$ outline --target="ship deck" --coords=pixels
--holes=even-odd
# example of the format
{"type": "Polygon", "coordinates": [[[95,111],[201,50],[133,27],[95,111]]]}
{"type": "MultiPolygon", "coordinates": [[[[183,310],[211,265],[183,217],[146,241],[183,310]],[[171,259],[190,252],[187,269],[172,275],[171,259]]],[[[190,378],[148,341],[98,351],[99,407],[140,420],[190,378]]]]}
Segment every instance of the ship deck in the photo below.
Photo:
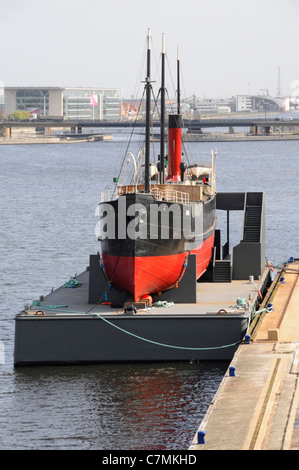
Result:
{"type": "MultiPolygon", "coordinates": [[[[136,315],[155,315],[176,314],[183,315],[200,314],[204,315],[211,314],[239,314],[244,312],[237,304],[237,299],[240,298],[250,299],[253,304],[258,300],[258,289],[260,292],[268,272],[267,269],[262,279],[258,281],[240,280],[219,283],[211,282],[198,282],[196,287],[197,291],[197,299],[196,303],[177,303],[165,300],[159,303],[155,302],[155,306],[136,309],[136,315]]],[[[67,316],[71,314],[84,315],[89,314],[114,316],[124,313],[124,307],[116,308],[108,303],[91,304],[88,302],[89,284],[89,271],[85,271],[76,277],[76,281],[78,281],[78,287],[74,288],[67,288],[62,286],[45,296],[38,306],[33,306],[29,309],[20,313],[18,316],[36,315],[39,312],[46,316],[55,315],[67,316]]]]}

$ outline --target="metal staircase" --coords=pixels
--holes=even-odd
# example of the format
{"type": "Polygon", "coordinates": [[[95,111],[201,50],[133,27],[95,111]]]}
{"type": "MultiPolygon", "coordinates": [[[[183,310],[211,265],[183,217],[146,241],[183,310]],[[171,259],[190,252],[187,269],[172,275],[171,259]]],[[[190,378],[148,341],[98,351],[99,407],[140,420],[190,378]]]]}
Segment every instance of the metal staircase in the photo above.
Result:
{"type": "Polygon", "coordinates": [[[261,222],[262,204],[262,200],[260,194],[254,193],[247,193],[244,222],[243,237],[243,242],[259,242],[261,233],[261,222]]]}
{"type": "Polygon", "coordinates": [[[216,260],[214,261],[213,270],[213,282],[231,282],[231,260],[216,260]]]}
{"type": "Polygon", "coordinates": [[[229,210],[240,210],[244,211],[242,234],[242,239],[238,245],[232,247],[231,253],[229,253],[229,235],[227,236],[228,241],[222,247],[222,254],[221,250],[220,233],[215,243],[215,247],[213,259],[213,282],[230,282],[234,280],[246,279],[250,274],[257,278],[263,270],[264,263],[265,227],[264,195],[260,192],[250,192],[248,193],[222,193],[218,195],[217,208],[227,211],[227,225],[229,234],[229,210]]]}

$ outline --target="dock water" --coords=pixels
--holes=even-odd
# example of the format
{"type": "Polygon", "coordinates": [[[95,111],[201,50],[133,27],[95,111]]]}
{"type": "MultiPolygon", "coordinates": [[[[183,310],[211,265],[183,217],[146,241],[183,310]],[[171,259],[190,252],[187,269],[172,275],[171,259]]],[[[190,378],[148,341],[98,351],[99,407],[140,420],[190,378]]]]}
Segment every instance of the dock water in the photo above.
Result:
{"type": "Polygon", "coordinates": [[[298,407],[299,397],[299,324],[298,317],[299,295],[299,259],[285,264],[283,268],[279,270],[268,291],[264,303],[273,304],[272,311],[261,314],[256,323],[252,324],[250,342],[241,344],[237,350],[219,387],[195,435],[189,450],[195,451],[206,450],[299,450],[299,411],[298,407]]]}

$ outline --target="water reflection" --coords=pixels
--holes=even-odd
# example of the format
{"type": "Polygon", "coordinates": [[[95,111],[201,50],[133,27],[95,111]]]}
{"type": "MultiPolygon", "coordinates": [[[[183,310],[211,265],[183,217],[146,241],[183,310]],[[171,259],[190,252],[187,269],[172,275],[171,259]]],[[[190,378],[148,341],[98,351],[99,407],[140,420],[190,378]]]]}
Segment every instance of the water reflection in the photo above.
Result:
{"type": "MultiPolygon", "coordinates": [[[[8,434],[14,433],[13,447],[36,449],[97,449],[114,450],[187,449],[226,370],[227,363],[218,363],[142,364],[78,366],[19,368],[15,370],[13,391],[8,404],[14,411],[12,419],[6,423],[8,434]]],[[[11,448],[7,440],[5,448],[11,448]]]]}

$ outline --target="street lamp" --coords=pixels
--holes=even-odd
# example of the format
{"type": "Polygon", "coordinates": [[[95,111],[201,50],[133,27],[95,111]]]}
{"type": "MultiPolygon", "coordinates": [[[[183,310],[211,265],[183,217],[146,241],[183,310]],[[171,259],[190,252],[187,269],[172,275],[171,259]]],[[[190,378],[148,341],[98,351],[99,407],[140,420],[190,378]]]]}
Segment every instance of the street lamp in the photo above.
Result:
{"type": "Polygon", "coordinates": [[[46,95],[47,97],[49,93],[49,89],[46,93],[47,94],[42,93],[41,89],[40,91],[39,89],[40,94],[43,96],[44,106],[44,115],[46,115],[46,95]]]}

